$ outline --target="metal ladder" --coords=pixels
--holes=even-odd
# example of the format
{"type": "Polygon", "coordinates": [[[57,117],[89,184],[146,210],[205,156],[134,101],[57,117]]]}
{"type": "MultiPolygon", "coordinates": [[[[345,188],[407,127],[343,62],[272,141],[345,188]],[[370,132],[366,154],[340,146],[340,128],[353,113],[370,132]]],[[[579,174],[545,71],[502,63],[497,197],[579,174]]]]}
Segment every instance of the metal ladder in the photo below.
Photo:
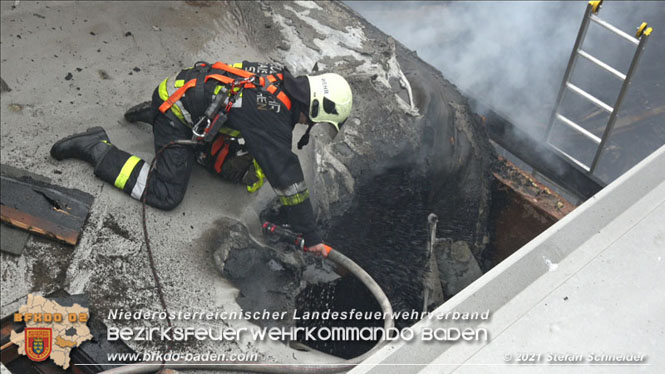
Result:
{"type": "Polygon", "coordinates": [[[567,68],[563,78],[553,111],[550,117],[545,138],[546,144],[592,175],[597,166],[606,142],[610,136],[617,118],[617,114],[629,86],[630,82],[652,29],[645,21],[638,27],[635,36],[630,35],[601,19],[597,15],[603,1],[590,1],[587,6],[567,68]],[[591,20],[594,22],[637,46],[629,68],[626,75],[583,50],[582,46],[591,20]],[[617,78],[623,81],[620,91],[615,103],[612,107],[569,81],[577,61],[579,55],[610,73],[617,78]],[[586,99],[610,114],[607,124],[601,138],[597,136],[563,115],[559,111],[562,102],[567,89],[586,99]],[[561,149],[550,141],[553,125],[558,121],[577,131],[598,145],[591,165],[587,165],[561,149]]]}

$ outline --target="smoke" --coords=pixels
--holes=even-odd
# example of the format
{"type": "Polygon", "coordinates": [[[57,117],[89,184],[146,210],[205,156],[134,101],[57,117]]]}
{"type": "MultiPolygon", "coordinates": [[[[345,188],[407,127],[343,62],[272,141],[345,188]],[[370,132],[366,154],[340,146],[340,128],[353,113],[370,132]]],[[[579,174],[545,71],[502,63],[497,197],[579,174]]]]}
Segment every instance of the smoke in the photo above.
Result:
{"type": "MultiPolygon", "coordinates": [[[[349,2],[347,4],[376,26],[417,52],[419,56],[437,68],[466,95],[500,113],[535,138],[542,139],[586,7],[587,1],[564,2],[486,1],[425,2],[349,2]]],[[[630,34],[642,21],[647,21],[657,31],[665,29],[665,8],[661,2],[606,2],[600,10],[600,17],[630,34]]],[[[634,51],[634,46],[592,22],[583,48],[621,71],[626,72],[634,51]]],[[[613,106],[621,82],[580,57],[573,79],[576,84],[613,106]]],[[[608,118],[592,113],[597,109],[570,92],[566,98],[569,115],[585,127],[592,129],[601,127],[608,118]]],[[[633,87],[639,78],[648,81],[658,80],[662,82],[665,75],[661,52],[657,56],[655,50],[663,49],[662,37],[653,35],[640,66],[659,64],[660,78],[635,76],[633,87]]],[[[638,104],[625,102],[629,106],[638,104]]],[[[659,100],[665,100],[661,93],[659,100]]],[[[637,111],[645,109],[638,106],[637,111]]]]}

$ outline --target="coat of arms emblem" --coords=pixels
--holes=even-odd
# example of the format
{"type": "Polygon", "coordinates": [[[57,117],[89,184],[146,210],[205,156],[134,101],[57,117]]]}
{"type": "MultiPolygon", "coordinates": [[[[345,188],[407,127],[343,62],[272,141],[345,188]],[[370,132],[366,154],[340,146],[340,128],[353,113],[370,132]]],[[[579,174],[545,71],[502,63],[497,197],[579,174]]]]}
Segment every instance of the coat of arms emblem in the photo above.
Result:
{"type": "Polygon", "coordinates": [[[27,357],[34,361],[44,361],[50,356],[52,345],[52,328],[25,328],[25,350],[27,357]]]}

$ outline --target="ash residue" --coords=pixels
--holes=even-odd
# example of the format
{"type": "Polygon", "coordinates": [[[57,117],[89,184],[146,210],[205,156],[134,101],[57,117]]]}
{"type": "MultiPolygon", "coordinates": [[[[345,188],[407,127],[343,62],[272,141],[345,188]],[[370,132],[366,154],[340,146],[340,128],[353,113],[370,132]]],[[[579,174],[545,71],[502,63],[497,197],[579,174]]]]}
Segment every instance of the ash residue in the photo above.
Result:
{"type": "Polygon", "coordinates": [[[115,234],[129,240],[134,240],[134,239],[130,232],[126,229],[119,225],[115,218],[112,214],[108,214],[104,221],[104,227],[109,229],[115,234]]]}
{"type": "MultiPolygon", "coordinates": [[[[296,306],[295,297],[302,288],[301,280],[304,263],[302,253],[287,250],[283,245],[270,248],[258,244],[249,238],[246,228],[242,224],[226,219],[222,219],[215,222],[214,229],[205,233],[203,242],[205,247],[214,249],[213,258],[217,269],[240,290],[236,301],[244,310],[264,311],[292,311],[296,306]]],[[[289,323],[289,321],[260,320],[255,322],[261,325],[271,325],[289,323]]]]}
{"type": "Polygon", "coordinates": [[[38,237],[33,235],[26,245],[24,255],[31,265],[32,292],[39,292],[45,294],[53,292],[66,287],[66,280],[67,270],[73,254],[73,249],[69,246],[46,239],[38,237]]]}

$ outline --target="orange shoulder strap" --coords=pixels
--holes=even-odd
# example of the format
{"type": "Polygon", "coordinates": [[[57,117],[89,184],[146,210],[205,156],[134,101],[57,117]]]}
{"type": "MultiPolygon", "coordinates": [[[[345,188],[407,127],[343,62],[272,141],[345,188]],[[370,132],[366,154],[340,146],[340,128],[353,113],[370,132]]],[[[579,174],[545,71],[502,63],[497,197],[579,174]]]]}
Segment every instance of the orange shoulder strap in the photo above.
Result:
{"type": "Polygon", "coordinates": [[[164,113],[170,109],[185,93],[188,89],[194,87],[196,84],[197,79],[193,79],[187,82],[169,97],[159,108],[160,112],[164,113]]]}
{"type": "Polygon", "coordinates": [[[254,75],[253,73],[246,71],[242,69],[236,68],[221,62],[217,62],[211,66],[213,67],[211,68],[216,69],[223,70],[240,77],[244,78],[248,78],[254,75]]]}

